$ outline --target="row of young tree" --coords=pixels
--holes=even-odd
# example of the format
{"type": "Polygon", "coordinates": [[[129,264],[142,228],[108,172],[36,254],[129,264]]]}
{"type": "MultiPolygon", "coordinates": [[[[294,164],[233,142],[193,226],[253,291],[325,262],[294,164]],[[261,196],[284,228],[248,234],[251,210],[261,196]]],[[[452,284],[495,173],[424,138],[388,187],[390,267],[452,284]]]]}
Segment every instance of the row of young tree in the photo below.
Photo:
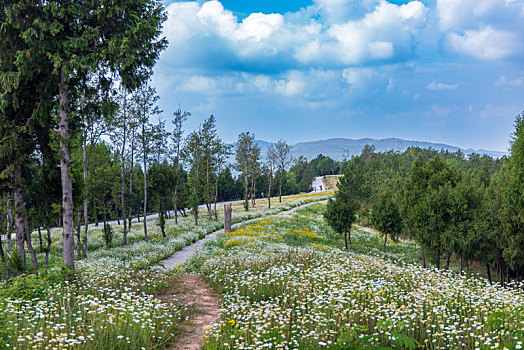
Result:
{"type": "Polygon", "coordinates": [[[524,113],[516,117],[510,156],[497,159],[476,154],[466,156],[460,151],[455,153],[411,148],[403,153],[375,153],[373,147],[366,147],[360,155],[346,162],[344,166],[344,176],[340,178],[339,189],[334,200],[330,201],[325,216],[335,230],[345,235],[350,242],[350,226],[364,215],[370,217],[372,225],[384,234],[384,253],[388,238],[397,239],[400,234],[412,237],[421,246],[421,260],[424,267],[428,258],[438,269],[443,263],[448,269],[452,258],[458,259],[461,273],[465,265],[472,262],[484,264],[488,281],[492,282],[492,271],[497,271],[498,280],[503,284],[512,280],[523,280],[524,273],[524,113]]]}
{"type": "Polygon", "coordinates": [[[184,136],[183,124],[190,114],[179,109],[172,116],[173,131],[168,133],[155,89],[149,85],[152,69],[167,42],[161,35],[162,25],[166,18],[165,8],[159,0],[46,1],[42,0],[24,1],[6,0],[0,9],[0,208],[0,254],[5,262],[20,274],[25,270],[26,246],[32,260],[34,272],[38,271],[36,252],[32,245],[31,234],[36,227],[40,251],[45,251],[47,265],[51,244],[51,226],[62,226],[63,264],[73,271],[75,260],[88,256],[88,222],[107,221],[114,218],[123,223],[123,245],[127,244],[127,234],[132,222],[131,217],[143,215],[144,240],[148,241],[147,213],[158,212],[164,237],[164,214],[170,209],[176,219],[190,207],[198,225],[198,205],[205,204],[209,218],[217,220],[216,201],[244,197],[247,209],[266,188],[268,197],[271,193],[286,193],[286,171],[291,161],[290,146],[282,140],[271,148],[267,156],[262,154],[251,133],[241,133],[235,148],[224,143],[217,134],[215,116],[208,117],[198,129],[184,136]],[[236,169],[241,174],[236,181],[226,163],[236,153],[236,169]],[[10,234],[15,231],[15,243],[10,234]]]}
{"type": "Polygon", "coordinates": [[[173,213],[175,222],[190,208],[197,226],[199,218],[198,206],[204,203],[210,220],[217,220],[217,202],[244,197],[247,210],[267,188],[268,199],[272,193],[286,194],[296,190],[286,185],[288,176],[286,171],[292,161],[291,148],[284,140],[269,148],[268,155],[262,155],[251,133],[241,133],[235,147],[225,144],[217,134],[215,117],[211,115],[196,130],[184,136],[183,124],[191,114],[178,108],[172,115],[172,132],[167,132],[163,112],[156,106],[159,98],[148,79],[159,52],[168,44],[159,37],[161,24],[165,19],[162,5],[154,0],[97,3],[5,2],[0,12],[2,36],[0,59],[0,80],[2,87],[0,99],[0,254],[10,275],[14,269],[20,275],[26,268],[26,245],[33,264],[33,271],[38,272],[37,251],[45,252],[45,265],[48,261],[51,244],[51,226],[63,227],[63,264],[74,270],[74,260],[88,256],[88,223],[103,220],[105,231],[111,231],[106,222],[114,219],[123,224],[122,246],[127,244],[127,234],[132,224],[131,218],[142,216],[144,237],[148,241],[147,213],[158,212],[162,234],[165,238],[165,213],[173,213]],[[236,152],[236,169],[241,175],[234,179],[228,163],[236,152]],[[39,248],[33,249],[31,235],[35,228],[38,232],[39,248]],[[57,44],[55,53],[46,35],[51,36],[57,44]],[[77,29],[83,24],[88,38],[77,29]],[[113,45],[123,45],[115,53],[113,45]],[[130,5],[133,10],[124,10],[124,5],[130,5]],[[37,44],[33,36],[43,38],[37,44]],[[15,231],[15,244],[10,234],[15,231]],[[34,21],[20,21],[24,17],[34,21]],[[53,24],[58,27],[51,34],[53,24]]]}
{"type": "Polygon", "coordinates": [[[152,68],[167,43],[160,35],[166,16],[164,5],[154,0],[47,1],[43,0],[25,1],[5,0],[0,9],[0,132],[0,175],[3,198],[7,205],[12,204],[11,215],[14,219],[18,260],[25,258],[24,241],[26,242],[36,271],[38,262],[30,239],[31,226],[27,203],[34,200],[24,195],[33,158],[39,158],[42,171],[43,195],[34,215],[48,221],[56,196],[61,197],[59,208],[63,230],[63,264],[74,270],[74,190],[81,182],[72,181],[78,174],[73,173],[73,150],[78,147],[81,139],[78,134],[82,124],[95,138],[102,133],[91,129],[88,120],[92,114],[107,114],[114,107],[107,98],[117,80],[123,89],[135,90],[150,78],[152,68]],[[58,179],[62,191],[55,189],[58,179]],[[5,192],[13,195],[6,199],[5,192]],[[59,174],[55,173],[58,164],[59,174]]]}

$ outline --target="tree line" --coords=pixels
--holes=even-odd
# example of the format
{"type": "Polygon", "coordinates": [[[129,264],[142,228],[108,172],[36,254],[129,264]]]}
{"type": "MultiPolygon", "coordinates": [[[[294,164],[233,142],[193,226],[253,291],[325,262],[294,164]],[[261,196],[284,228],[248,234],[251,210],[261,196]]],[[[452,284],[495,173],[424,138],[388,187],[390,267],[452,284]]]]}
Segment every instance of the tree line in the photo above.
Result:
{"type": "Polygon", "coordinates": [[[394,241],[401,233],[416,240],[421,248],[421,262],[425,267],[427,259],[438,268],[449,268],[452,257],[459,261],[461,271],[468,262],[482,263],[485,267],[486,275],[492,282],[492,271],[496,271],[500,284],[524,279],[524,112],[515,118],[515,129],[511,141],[510,156],[497,159],[484,155],[474,154],[467,156],[462,153],[411,148],[402,153],[394,152],[376,153],[373,146],[366,146],[360,155],[352,158],[342,165],[344,176],[340,178],[339,189],[334,199],[329,202],[325,216],[334,229],[350,239],[351,225],[362,217],[370,218],[371,224],[384,234],[384,253],[389,235],[394,241]]]}
{"type": "Polygon", "coordinates": [[[235,145],[228,145],[217,134],[215,117],[211,115],[195,130],[186,135],[183,124],[192,114],[179,108],[166,119],[158,106],[159,97],[150,83],[153,66],[168,43],[160,34],[167,16],[162,2],[152,0],[48,1],[3,1],[0,11],[0,169],[0,255],[10,275],[26,271],[26,247],[31,259],[33,272],[39,271],[36,251],[46,252],[45,261],[47,265],[52,242],[51,227],[62,227],[63,265],[74,271],[74,261],[88,256],[88,223],[103,221],[106,244],[110,247],[111,229],[105,222],[116,219],[123,224],[122,246],[126,244],[133,217],[142,217],[144,239],[148,242],[147,213],[158,213],[162,233],[165,238],[165,215],[172,215],[177,223],[179,215],[193,215],[196,226],[199,221],[198,205],[205,205],[208,220],[217,220],[217,202],[243,197],[246,210],[255,205],[257,197],[296,193],[297,186],[288,186],[291,146],[282,140],[270,148],[267,154],[262,154],[253,133],[241,133],[235,145]],[[36,229],[38,233],[38,248],[32,245],[31,234],[36,229]]]}

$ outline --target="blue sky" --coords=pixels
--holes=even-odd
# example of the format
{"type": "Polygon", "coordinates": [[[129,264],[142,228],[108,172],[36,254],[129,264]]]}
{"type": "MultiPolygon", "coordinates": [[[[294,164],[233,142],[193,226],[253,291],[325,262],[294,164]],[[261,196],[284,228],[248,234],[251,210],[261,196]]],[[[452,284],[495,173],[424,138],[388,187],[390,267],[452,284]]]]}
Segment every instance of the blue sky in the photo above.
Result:
{"type": "Polygon", "coordinates": [[[524,110],[524,0],[465,0],[395,1],[373,0],[253,1],[224,0],[220,1],[165,1],[168,17],[163,33],[171,43],[156,65],[153,81],[161,98],[160,105],[167,119],[179,105],[193,114],[185,127],[193,130],[210,114],[216,115],[218,131],[224,140],[231,142],[243,131],[255,132],[257,138],[269,141],[284,139],[291,143],[335,137],[360,138],[381,138],[392,137],[445,143],[465,147],[506,151],[515,116],[524,110]]]}

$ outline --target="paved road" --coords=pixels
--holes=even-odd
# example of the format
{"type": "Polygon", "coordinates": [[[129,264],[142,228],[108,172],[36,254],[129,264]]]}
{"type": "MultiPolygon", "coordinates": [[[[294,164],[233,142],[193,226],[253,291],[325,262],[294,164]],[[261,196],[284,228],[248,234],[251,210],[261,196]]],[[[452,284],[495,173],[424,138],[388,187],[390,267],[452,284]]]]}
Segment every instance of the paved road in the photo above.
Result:
{"type": "Polygon", "coordinates": [[[322,177],[316,177],[313,181],[312,186],[313,190],[309,193],[314,193],[318,192],[327,191],[328,190],[323,181],[322,177]]]}
{"type": "MultiPolygon", "coordinates": [[[[164,266],[164,269],[169,270],[175,269],[178,265],[182,265],[184,263],[189,259],[198,251],[203,247],[205,243],[212,240],[216,238],[218,234],[225,232],[222,228],[221,230],[215,231],[207,235],[200,240],[192,244],[187,246],[180,250],[176,252],[170,257],[161,261],[164,266]]],[[[272,216],[277,216],[288,215],[299,209],[315,204],[320,202],[314,202],[306,204],[272,215],[248,220],[232,225],[232,229],[236,229],[251,222],[272,216]]]]}
{"type": "MultiPolygon", "coordinates": [[[[321,177],[316,177],[312,184],[313,189],[310,193],[322,192],[328,190],[323,181],[321,177]]],[[[225,203],[240,203],[243,201],[241,200],[234,201],[222,202],[217,203],[217,208],[221,208],[225,203]]],[[[151,214],[147,216],[147,220],[158,218],[158,213],[154,213],[156,214],[151,214]]],[[[107,224],[112,225],[117,225],[118,223],[116,220],[107,222],[107,224]]],[[[132,223],[138,222],[138,220],[136,217],[132,219],[132,223]]],[[[174,215],[174,210],[169,211],[172,218],[174,215]]],[[[206,208],[205,204],[198,207],[201,209],[206,208]]],[[[96,225],[92,222],[88,227],[93,227],[96,225]]],[[[144,221],[143,220],[143,216],[140,217],[140,222],[144,221]]],[[[103,222],[99,222],[99,226],[104,224],[103,222]]],[[[188,207],[186,210],[190,210],[188,207]]],[[[214,204],[211,205],[214,207],[214,204]]],[[[119,222],[122,224],[122,221],[119,222]]]]}
{"type": "MultiPolygon", "coordinates": [[[[322,177],[316,177],[312,183],[313,191],[308,193],[314,193],[328,190],[322,180],[322,177]]],[[[242,199],[237,201],[223,202],[217,203],[217,208],[221,208],[225,203],[235,203],[242,202],[242,199]]],[[[158,218],[158,213],[154,213],[156,214],[151,214],[147,216],[147,220],[158,218]]],[[[117,219],[112,221],[108,221],[107,224],[114,226],[115,225],[119,225],[117,219]]],[[[132,220],[133,223],[139,223],[138,218],[134,217],[132,220]]],[[[95,223],[90,223],[87,227],[95,227],[95,223]]],[[[172,218],[174,215],[174,210],[169,211],[172,218]]],[[[99,222],[99,227],[103,227],[103,221],[99,222]]],[[[207,207],[204,205],[200,205],[199,208],[201,209],[207,207]]],[[[142,224],[143,216],[140,216],[140,224],[142,224]]],[[[80,229],[83,230],[84,226],[83,224],[80,229]]],[[[123,225],[122,221],[121,219],[119,223],[123,225]]],[[[16,236],[12,233],[12,238],[16,236]]],[[[2,239],[5,235],[1,235],[2,239]]],[[[185,210],[190,210],[189,208],[185,210]]],[[[276,198],[278,197],[273,197],[276,198]]]]}

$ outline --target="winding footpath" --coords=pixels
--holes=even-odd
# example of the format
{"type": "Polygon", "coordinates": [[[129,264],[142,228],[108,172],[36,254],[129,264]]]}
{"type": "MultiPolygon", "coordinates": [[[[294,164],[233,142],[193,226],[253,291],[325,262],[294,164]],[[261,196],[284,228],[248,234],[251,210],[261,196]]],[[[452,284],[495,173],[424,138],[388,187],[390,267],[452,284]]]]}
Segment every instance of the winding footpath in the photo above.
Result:
{"type": "MultiPolygon", "coordinates": [[[[179,302],[184,304],[195,310],[190,316],[188,323],[182,326],[183,332],[177,339],[171,350],[195,350],[202,349],[202,341],[205,335],[205,327],[212,324],[220,317],[220,301],[221,297],[212,289],[200,275],[194,275],[180,274],[177,281],[179,291],[173,294],[173,298],[179,302]]],[[[205,243],[214,239],[220,234],[224,232],[224,228],[213,232],[196,242],[178,251],[168,258],[161,261],[165,270],[172,270],[183,264],[201,249],[202,249],[205,243]]],[[[320,200],[301,205],[278,213],[248,220],[232,225],[233,230],[255,221],[270,217],[283,216],[289,215],[302,208],[318,203],[326,202],[324,200],[320,200]]],[[[327,190],[321,178],[317,176],[313,184],[314,192],[323,192],[327,190]]]]}
{"type": "MultiPolygon", "coordinates": [[[[164,265],[164,269],[168,270],[172,270],[183,264],[188,260],[203,247],[205,243],[214,239],[220,234],[224,232],[224,229],[220,229],[209,234],[195,243],[191,244],[176,252],[170,257],[159,262],[164,265]]],[[[297,210],[315,204],[324,202],[324,200],[317,201],[298,206],[291,209],[274,214],[251,219],[232,225],[232,230],[234,230],[252,222],[270,217],[290,215],[297,210]]]]}
{"type": "MultiPolygon", "coordinates": [[[[213,232],[196,242],[176,252],[170,257],[161,261],[161,262],[166,270],[173,270],[178,266],[183,264],[195,254],[199,250],[203,247],[205,243],[214,239],[220,234],[224,232],[224,228],[213,232]]],[[[261,219],[269,217],[287,215],[291,214],[297,210],[322,201],[316,201],[314,202],[308,203],[276,214],[265,216],[248,220],[232,225],[232,231],[242,226],[261,219]]],[[[326,187],[322,180],[322,177],[316,177],[313,183],[313,187],[317,186],[319,189],[313,192],[322,192],[327,191],[326,187]]]]}

